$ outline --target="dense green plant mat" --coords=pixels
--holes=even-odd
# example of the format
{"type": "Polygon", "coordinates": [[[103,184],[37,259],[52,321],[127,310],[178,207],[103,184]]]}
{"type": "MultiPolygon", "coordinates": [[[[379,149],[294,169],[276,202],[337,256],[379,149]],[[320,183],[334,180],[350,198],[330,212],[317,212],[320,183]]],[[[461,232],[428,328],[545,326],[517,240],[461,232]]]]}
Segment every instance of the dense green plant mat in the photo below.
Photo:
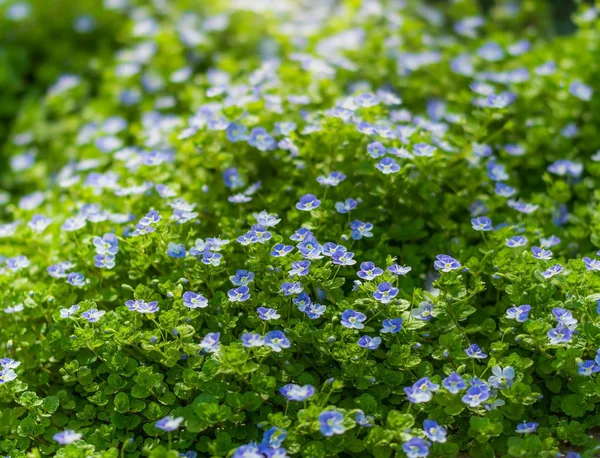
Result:
{"type": "Polygon", "coordinates": [[[6,61],[57,46],[44,63],[48,71],[33,79],[30,60],[3,73],[21,89],[10,92],[7,80],[0,79],[8,107],[1,179],[0,272],[0,452],[9,457],[151,457],[204,456],[245,458],[350,456],[399,457],[598,457],[600,342],[600,192],[600,26],[595,9],[582,5],[575,18],[579,30],[570,37],[550,38],[545,2],[501,3],[484,17],[475,1],[461,0],[430,6],[423,1],[203,1],[108,1],[80,3],[61,24],[65,39],[52,43],[50,2],[2,2],[3,50],[6,61]]]}

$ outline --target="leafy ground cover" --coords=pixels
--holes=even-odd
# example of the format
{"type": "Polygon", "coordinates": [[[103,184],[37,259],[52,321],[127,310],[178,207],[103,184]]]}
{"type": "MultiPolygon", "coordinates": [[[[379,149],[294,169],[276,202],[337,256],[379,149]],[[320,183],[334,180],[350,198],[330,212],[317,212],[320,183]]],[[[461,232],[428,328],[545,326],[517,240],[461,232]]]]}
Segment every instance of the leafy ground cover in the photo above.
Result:
{"type": "Polygon", "coordinates": [[[596,190],[600,175],[600,46],[597,8],[582,4],[573,18],[578,31],[567,37],[550,36],[544,1],[500,2],[483,16],[477,1],[461,0],[431,5],[423,1],[151,1],[106,0],[80,3],[51,25],[52,4],[39,1],[2,3],[3,44],[0,61],[23,65],[5,65],[1,80],[8,106],[1,176],[0,275],[0,449],[7,457],[229,457],[240,458],[327,457],[598,457],[600,385],[600,193],[596,190]],[[27,56],[47,55],[43,69],[36,67],[27,56]],[[65,37],[52,42],[53,26],[65,37]],[[37,89],[20,97],[29,84],[37,89]]]}

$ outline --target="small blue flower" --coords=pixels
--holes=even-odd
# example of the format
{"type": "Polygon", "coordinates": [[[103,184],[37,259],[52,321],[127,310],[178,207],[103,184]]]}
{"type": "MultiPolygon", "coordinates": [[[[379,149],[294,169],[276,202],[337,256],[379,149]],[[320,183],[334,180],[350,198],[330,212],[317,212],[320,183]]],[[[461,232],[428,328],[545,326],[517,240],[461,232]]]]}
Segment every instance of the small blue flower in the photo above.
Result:
{"type": "Polygon", "coordinates": [[[396,297],[399,291],[398,288],[393,287],[389,282],[383,282],[378,285],[377,290],[373,293],[373,297],[378,301],[384,304],[388,303],[395,297],[396,297]]]}
{"type": "Polygon", "coordinates": [[[593,95],[593,89],[589,86],[579,81],[575,81],[570,84],[569,89],[570,94],[578,98],[583,101],[590,101],[593,95]]]}
{"type": "Polygon", "coordinates": [[[301,283],[297,282],[284,282],[281,286],[280,292],[284,292],[284,296],[294,295],[295,294],[299,294],[303,291],[303,287],[301,283]]]}
{"type": "Polygon", "coordinates": [[[511,248],[524,246],[527,242],[527,239],[523,236],[515,236],[511,238],[506,240],[506,246],[511,248]]]}
{"type": "Polygon", "coordinates": [[[303,260],[299,261],[296,261],[292,263],[291,270],[289,271],[289,275],[290,277],[299,276],[304,276],[308,275],[311,262],[308,260],[303,260]]]}
{"type": "Polygon", "coordinates": [[[283,349],[289,348],[291,344],[289,340],[282,331],[274,330],[276,331],[271,331],[265,335],[264,340],[264,345],[270,347],[274,352],[279,352],[283,349]]]}
{"type": "Polygon", "coordinates": [[[447,255],[441,254],[436,256],[436,260],[434,263],[434,268],[439,271],[440,270],[443,272],[449,272],[453,270],[459,269],[462,264],[455,259],[447,255]]]}
{"type": "Polygon", "coordinates": [[[381,337],[376,337],[372,338],[369,336],[363,336],[358,340],[358,345],[363,348],[371,350],[374,350],[378,348],[382,341],[381,337]]]}
{"type": "Polygon", "coordinates": [[[364,262],[360,264],[360,269],[357,273],[357,277],[367,280],[372,280],[383,273],[383,270],[380,268],[375,266],[374,262],[364,262]]]}
{"type": "Polygon", "coordinates": [[[329,437],[336,435],[340,435],[345,433],[346,429],[343,425],[344,416],[341,412],[333,411],[324,411],[319,414],[318,418],[320,426],[320,431],[324,436],[329,437]]]}
{"type": "Polygon", "coordinates": [[[578,321],[573,317],[572,312],[563,308],[557,307],[552,309],[552,313],[556,319],[559,324],[568,327],[572,329],[576,326],[578,321]]]}
{"type": "Polygon", "coordinates": [[[353,258],[354,254],[353,252],[341,251],[336,251],[332,256],[332,263],[336,265],[348,266],[356,264],[356,262],[353,258]]]}
{"type": "Polygon", "coordinates": [[[338,213],[344,214],[348,213],[352,210],[354,210],[357,206],[357,202],[355,199],[349,198],[342,202],[336,202],[335,204],[335,208],[338,213]]]}
{"type": "Polygon", "coordinates": [[[212,333],[208,333],[199,344],[200,348],[207,353],[213,353],[219,350],[220,332],[214,332],[212,333]]]}
{"type": "Polygon", "coordinates": [[[339,185],[342,181],[346,179],[346,175],[340,172],[331,172],[327,177],[321,176],[318,177],[317,180],[318,183],[324,186],[335,186],[339,185]]]}
{"type": "Polygon", "coordinates": [[[400,171],[400,167],[393,158],[384,157],[375,167],[384,174],[391,174],[396,173],[400,171]]]}
{"type": "Polygon", "coordinates": [[[255,274],[246,270],[238,270],[234,276],[230,276],[230,280],[234,286],[246,286],[254,280],[255,274]]]}
{"type": "Polygon", "coordinates": [[[425,403],[430,401],[433,397],[433,393],[438,390],[440,386],[438,384],[434,384],[428,377],[425,377],[420,379],[411,386],[413,387],[405,387],[404,391],[410,403],[425,403]]]}
{"type": "Polygon", "coordinates": [[[483,352],[480,347],[476,344],[470,344],[468,348],[464,350],[467,355],[471,358],[478,359],[483,359],[487,358],[488,355],[483,352]]]}
{"type": "Polygon", "coordinates": [[[498,196],[505,197],[509,197],[513,196],[516,192],[516,189],[501,182],[496,182],[494,191],[498,196]]]}
{"type": "Polygon", "coordinates": [[[536,431],[539,425],[538,423],[534,422],[525,422],[517,425],[515,432],[519,433],[520,434],[527,434],[532,433],[536,431]]]}
{"type": "Polygon", "coordinates": [[[107,233],[100,237],[93,237],[93,243],[96,248],[96,253],[102,255],[111,255],[113,256],[117,254],[119,250],[118,243],[118,239],[115,235],[111,233],[107,233]]]}
{"type": "Polygon", "coordinates": [[[367,147],[367,151],[370,156],[375,159],[384,156],[386,153],[386,148],[379,142],[371,142],[367,147]]]}
{"type": "Polygon", "coordinates": [[[310,211],[314,209],[320,207],[321,201],[316,198],[313,194],[304,194],[296,205],[297,210],[310,211]]]}
{"type": "Polygon", "coordinates": [[[156,301],[147,302],[141,299],[137,299],[133,300],[129,300],[124,303],[130,311],[132,311],[144,314],[148,314],[155,313],[160,310],[158,306],[158,302],[156,301]]]}
{"type": "Polygon", "coordinates": [[[184,306],[192,309],[197,308],[204,308],[208,306],[208,300],[201,294],[196,293],[191,291],[187,291],[182,295],[183,301],[184,306]]]}
{"type": "Polygon", "coordinates": [[[360,410],[356,412],[355,417],[356,422],[360,425],[364,427],[372,427],[373,425],[374,418],[372,416],[368,416],[361,410],[360,410]]]}
{"type": "Polygon", "coordinates": [[[169,241],[167,250],[167,254],[169,257],[178,258],[184,258],[186,254],[186,250],[184,245],[182,244],[177,244],[169,241]]]}
{"type": "Polygon", "coordinates": [[[315,394],[315,388],[311,385],[306,385],[302,386],[295,384],[289,384],[280,388],[280,392],[287,400],[292,401],[300,402],[310,398],[315,394]]]}
{"type": "Polygon", "coordinates": [[[389,266],[387,270],[393,274],[398,276],[402,276],[405,275],[411,271],[413,269],[409,266],[401,266],[397,264],[392,264],[394,265],[389,266]]]}
{"type": "Polygon", "coordinates": [[[109,255],[108,254],[104,255],[100,254],[96,254],[94,258],[95,266],[101,268],[111,269],[115,267],[115,256],[109,255]]]}
{"type": "Polygon", "coordinates": [[[226,136],[229,141],[234,142],[248,141],[248,130],[245,125],[237,124],[232,122],[227,126],[226,131],[226,136]]]}
{"type": "Polygon", "coordinates": [[[311,299],[307,293],[303,292],[302,291],[296,298],[292,299],[292,302],[297,306],[300,311],[304,312],[306,308],[307,307],[312,303],[311,299]]]}
{"type": "Polygon", "coordinates": [[[258,307],[257,311],[259,318],[266,321],[275,320],[280,318],[280,316],[275,309],[268,308],[262,307],[258,307]]]}
{"type": "Polygon", "coordinates": [[[266,446],[272,449],[276,449],[280,447],[287,436],[286,430],[281,428],[276,427],[272,427],[264,432],[261,444],[266,446]]]}
{"type": "Polygon", "coordinates": [[[462,378],[458,373],[452,372],[449,376],[444,379],[442,383],[443,387],[447,390],[452,394],[456,394],[463,390],[467,388],[466,382],[462,378]]]}
{"type": "Polygon", "coordinates": [[[72,272],[67,275],[67,279],[68,283],[74,286],[80,287],[85,285],[85,279],[84,275],[78,272],[72,272]]]}
{"type": "Polygon", "coordinates": [[[308,238],[314,238],[314,236],[310,230],[305,228],[301,228],[296,231],[295,232],[290,238],[292,241],[301,242],[308,238]]]}
{"type": "Polygon", "coordinates": [[[302,311],[311,319],[316,319],[321,317],[326,310],[326,306],[316,303],[312,303],[305,307],[306,308],[302,311]]]}
{"type": "Polygon", "coordinates": [[[204,251],[202,254],[202,263],[208,265],[219,266],[221,261],[223,257],[220,253],[216,253],[209,251],[204,251]]]}
{"type": "Polygon", "coordinates": [[[281,220],[276,214],[270,214],[263,210],[259,213],[253,213],[253,216],[258,224],[264,227],[273,227],[277,225],[281,220]]]}
{"type": "Polygon", "coordinates": [[[407,441],[402,444],[402,449],[406,454],[408,458],[426,458],[429,454],[429,449],[430,443],[421,438],[414,437],[407,441]]]}
{"type": "Polygon", "coordinates": [[[270,151],[275,149],[277,145],[275,140],[264,128],[260,127],[256,127],[252,129],[252,130],[248,139],[248,144],[255,147],[261,151],[270,151]]]}
{"type": "Polygon", "coordinates": [[[413,146],[413,153],[415,156],[422,157],[433,157],[434,153],[437,149],[437,148],[433,146],[426,143],[418,143],[413,146]]]}
{"type": "Polygon", "coordinates": [[[428,419],[423,422],[423,431],[427,438],[433,442],[437,442],[442,443],[446,442],[447,431],[444,427],[440,426],[437,422],[433,420],[428,419]]]}
{"type": "Polygon", "coordinates": [[[260,347],[264,345],[264,340],[262,336],[260,334],[256,333],[244,333],[241,338],[243,346],[248,348],[255,347],[260,347]]]}
{"type": "Polygon", "coordinates": [[[107,312],[98,310],[96,308],[92,308],[87,311],[82,313],[82,317],[91,323],[99,321],[99,319],[107,312]]]}
{"type": "Polygon", "coordinates": [[[355,240],[359,240],[364,237],[368,238],[373,237],[373,233],[371,232],[373,228],[373,224],[368,222],[364,222],[357,220],[350,222],[350,227],[352,231],[352,238],[355,240]]]}
{"type": "Polygon", "coordinates": [[[389,333],[394,334],[398,333],[402,329],[402,325],[403,321],[402,318],[395,318],[391,319],[384,319],[382,323],[382,328],[379,333],[389,333]]]}
{"type": "Polygon", "coordinates": [[[184,421],[184,417],[177,417],[167,416],[155,422],[155,427],[164,431],[171,432],[177,430],[184,421]]]}
{"type": "Polygon", "coordinates": [[[66,430],[61,432],[54,434],[53,439],[56,442],[62,445],[67,445],[79,440],[82,438],[82,434],[76,432],[72,430],[66,430]]]}
{"type": "Polygon", "coordinates": [[[417,309],[411,310],[411,315],[417,319],[423,321],[429,321],[433,318],[431,312],[433,309],[433,304],[427,302],[423,302],[419,304],[417,309]]]}
{"type": "Polygon", "coordinates": [[[501,389],[504,388],[509,388],[513,385],[515,375],[514,368],[510,366],[508,366],[503,369],[499,366],[493,366],[492,371],[493,375],[489,377],[488,382],[493,388],[501,389]]]}
{"type": "Polygon", "coordinates": [[[552,251],[542,248],[533,245],[532,249],[533,257],[537,259],[544,260],[548,260],[552,259],[552,255],[553,255],[552,251]]]}
{"type": "Polygon", "coordinates": [[[493,229],[492,226],[492,222],[490,218],[482,216],[474,218],[472,218],[471,221],[473,228],[474,229],[478,231],[490,231],[493,229]]]}
{"type": "Polygon", "coordinates": [[[228,295],[230,302],[243,302],[250,299],[249,288],[244,285],[240,286],[240,287],[228,290],[228,295]]]}
{"type": "Polygon", "coordinates": [[[572,341],[571,340],[573,335],[573,331],[567,327],[560,325],[556,326],[558,327],[552,329],[548,331],[547,335],[550,341],[550,345],[558,345],[572,341]]]}
{"type": "Polygon", "coordinates": [[[286,245],[282,243],[281,243],[274,245],[271,252],[270,253],[271,256],[276,257],[283,257],[290,253],[293,249],[294,247],[290,245],[286,245]]]}
{"type": "Polygon", "coordinates": [[[588,257],[584,257],[583,260],[585,266],[588,270],[593,271],[600,271],[600,260],[596,259],[591,259],[588,257]]]}
{"type": "Polygon", "coordinates": [[[66,319],[71,317],[75,315],[80,308],[80,306],[76,304],[68,308],[62,308],[60,311],[60,316],[62,319],[66,319]]]}
{"type": "Polygon", "coordinates": [[[531,306],[527,304],[521,305],[516,307],[512,307],[507,310],[506,315],[506,319],[514,319],[518,322],[524,322],[528,319],[528,315],[531,310],[531,306]]]}
{"type": "Polygon", "coordinates": [[[489,390],[476,386],[471,386],[467,391],[465,395],[462,397],[462,401],[471,407],[477,407],[486,401],[490,396],[489,390]]]}
{"type": "Polygon", "coordinates": [[[344,311],[341,315],[341,325],[347,328],[354,329],[363,329],[364,325],[363,323],[366,319],[366,315],[360,312],[355,311],[350,309],[344,311]]]}
{"type": "Polygon", "coordinates": [[[587,360],[585,361],[577,361],[578,370],[578,374],[584,376],[590,376],[594,373],[600,372],[600,366],[598,366],[594,360],[587,360]]]}

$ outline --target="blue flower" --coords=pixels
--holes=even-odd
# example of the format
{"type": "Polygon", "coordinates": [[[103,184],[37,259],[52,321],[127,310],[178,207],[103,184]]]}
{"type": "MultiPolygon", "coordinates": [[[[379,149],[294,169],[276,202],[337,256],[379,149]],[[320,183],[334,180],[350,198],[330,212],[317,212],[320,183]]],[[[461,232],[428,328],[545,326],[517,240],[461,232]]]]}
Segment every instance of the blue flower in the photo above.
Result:
{"type": "Polygon", "coordinates": [[[301,242],[308,238],[314,238],[314,237],[312,233],[309,229],[303,228],[301,228],[296,231],[295,232],[290,238],[292,241],[301,242]]]}
{"type": "Polygon", "coordinates": [[[19,362],[7,357],[0,359],[0,366],[4,369],[15,369],[21,365],[21,362],[19,362]]]}
{"type": "Polygon", "coordinates": [[[273,227],[277,225],[281,220],[276,214],[270,214],[263,210],[259,213],[253,213],[253,216],[258,224],[264,227],[273,227]]]}
{"type": "Polygon", "coordinates": [[[386,153],[386,148],[379,142],[371,142],[367,147],[367,151],[370,156],[375,159],[384,156],[386,153]]]}
{"type": "Polygon", "coordinates": [[[0,370],[0,385],[1,385],[16,379],[18,377],[17,376],[16,372],[12,369],[2,369],[4,370],[0,370]]]}
{"type": "Polygon", "coordinates": [[[213,353],[219,350],[220,332],[214,332],[212,333],[208,333],[203,339],[200,343],[199,346],[202,350],[208,353],[213,353]]]}
{"type": "Polygon", "coordinates": [[[372,427],[373,425],[374,418],[371,416],[367,416],[362,410],[358,410],[355,415],[355,419],[358,424],[364,427],[372,427]]]}
{"type": "Polygon", "coordinates": [[[249,289],[247,286],[243,285],[240,287],[228,290],[228,295],[230,302],[244,302],[250,298],[249,289]]]}
{"type": "Polygon", "coordinates": [[[391,174],[396,173],[400,171],[400,167],[393,158],[384,157],[375,167],[384,174],[391,174]]]}
{"type": "Polygon", "coordinates": [[[96,248],[96,253],[102,255],[111,255],[113,256],[117,254],[119,250],[118,243],[118,239],[115,235],[111,233],[107,233],[101,237],[97,237],[97,236],[93,238],[93,243],[96,248]]]}
{"type": "Polygon", "coordinates": [[[238,193],[236,194],[228,197],[228,201],[232,203],[239,204],[246,203],[252,201],[252,197],[247,195],[243,193],[238,193]]]}
{"type": "Polygon", "coordinates": [[[286,430],[278,427],[272,427],[264,432],[261,444],[268,446],[270,448],[275,448],[275,449],[280,447],[287,436],[286,430]]]}
{"type": "Polygon", "coordinates": [[[67,275],[67,280],[69,284],[80,287],[85,285],[85,279],[84,275],[78,272],[72,272],[67,275]]]}
{"type": "Polygon", "coordinates": [[[511,248],[524,246],[527,242],[527,239],[523,236],[514,236],[509,239],[506,240],[506,246],[511,248]]]}
{"type": "Polygon", "coordinates": [[[32,231],[39,233],[43,232],[52,222],[53,220],[42,215],[34,215],[31,219],[28,224],[32,231]]]}
{"type": "Polygon", "coordinates": [[[558,323],[562,325],[570,328],[574,328],[577,324],[577,319],[575,319],[570,311],[563,308],[557,307],[558,308],[553,308],[552,313],[558,322],[558,323]]]}
{"type": "Polygon", "coordinates": [[[237,168],[228,168],[223,171],[223,179],[225,186],[231,189],[236,189],[244,186],[245,182],[244,181],[239,174],[237,168]]]}
{"type": "Polygon", "coordinates": [[[280,316],[275,309],[267,308],[263,307],[259,307],[258,309],[257,307],[257,312],[260,319],[267,321],[274,320],[275,320],[281,317],[280,316]]]}
{"type": "Polygon", "coordinates": [[[106,254],[97,254],[94,258],[95,266],[101,268],[111,269],[115,267],[115,256],[106,254]]]}
{"type": "Polygon", "coordinates": [[[253,225],[250,232],[251,232],[255,241],[260,243],[264,243],[272,238],[272,234],[264,227],[258,224],[257,225],[253,225]]]}
{"type": "Polygon", "coordinates": [[[552,259],[552,251],[542,248],[533,245],[532,249],[533,257],[537,259],[544,260],[548,260],[552,259]]]}
{"type": "Polygon", "coordinates": [[[462,401],[471,407],[476,407],[480,405],[486,401],[490,396],[489,390],[476,386],[472,386],[467,390],[466,394],[462,397],[462,401]]]}
{"type": "Polygon", "coordinates": [[[571,341],[573,335],[573,331],[567,327],[560,325],[556,326],[558,327],[552,329],[548,331],[547,335],[550,341],[550,345],[559,345],[571,341]]]}
{"type": "Polygon", "coordinates": [[[326,308],[326,307],[327,306],[316,303],[312,303],[305,307],[306,308],[302,311],[311,319],[316,319],[321,317],[324,312],[325,314],[326,308]]]}
{"type": "Polygon", "coordinates": [[[588,270],[593,271],[600,271],[600,260],[596,259],[591,259],[588,257],[584,257],[583,260],[585,266],[588,270]]]}
{"type": "Polygon", "coordinates": [[[357,206],[357,202],[355,199],[349,198],[342,202],[336,202],[335,204],[335,208],[338,213],[344,214],[348,213],[352,210],[354,210],[357,206]]]}
{"type": "Polygon", "coordinates": [[[568,175],[574,178],[578,178],[581,174],[583,170],[583,163],[576,163],[572,161],[561,159],[563,160],[558,160],[551,164],[547,169],[550,172],[559,176],[563,176],[568,175]]]}
{"type": "Polygon", "coordinates": [[[373,237],[373,233],[371,232],[373,228],[373,224],[368,222],[364,222],[357,220],[350,222],[350,227],[352,231],[352,238],[355,240],[359,240],[364,237],[368,238],[373,237]]]}
{"type": "Polygon", "coordinates": [[[570,94],[584,101],[590,101],[593,95],[593,89],[589,86],[579,81],[575,81],[570,84],[569,89],[570,94]]]}
{"type": "Polygon", "coordinates": [[[492,229],[492,223],[491,219],[487,217],[482,216],[480,217],[472,218],[471,221],[473,228],[474,229],[480,231],[491,231],[492,229]]]}
{"type": "Polygon", "coordinates": [[[292,299],[292,302],[297,306],[300,311],[304,312],[306,308],[307,307],[311,304],[311,300],[308,294],[303,292],[302,291],[296,298],[292,299]]]}
{"type": "Polygon", "coordinates": [[[142,226],[147,226],[158,223],[162,218],[158,211],[151,211],[145,215],[141,220],[140,218],[139,224],[142,226]]]}
{"type": "Polygon", "coordinates": [[[335,186],[339,185],[342,181],[346,179],[346,175],[340,172],[331,172],[327,177],[321,176],[318,177],[317,180],[318,183],[324,186],[335,186]]]}
{"type": "Polygon", "coordinates": [[[422,157],[433,157],[434,153],[435,152],[437,148],[433,146],[426,143],[418,143],[413,146],[413,153],[415,156],[422,157]]]}
{"type": "Polygon", "coordinates": [[[398,288],[393,287],[389,282],[383,282],[378,285],[376,290],[374,291],[373,296],[376,300],[384,304],[388,303],[395,297],[396,297],[399,291],[398,288]]]}
{"type": "Polygon", "coordinates": [[[290,277],[299,276],[303,276],[308,275],[311,262],[308,260],[300,260],[302,261],[297,261],[293,262],[291,267],[292,267],[289,273],[290,277]]]}
{"type": "Polygon", "coordinates": [[[164,431],[171,432],[177,430],[184,421],[184,417],[177,417],[167,416],[155,422],[155,427],[164,431]]]}
{"type": "Polygon", "coordinates": [[[513,196],[516,192],[516,189],[501,182],[496,182],[494,192],[498,195],[502,197],[509,197],[513,196]]]}
{"type": "Polygon", "coordinates": [[[392,264],[394,265],[389,266],[387,270],[393,274],[398,276],[402,276],[405,275],[413,269],[409,266],[401,266],[397,264],[392,264]]]}
{"type": "Polygon", "coordinates": [[[363,323],[366,319],[366,315],[360,312],[354,310],[348,309],[341,313],[341,325],[347,328],[354,329],[363,329],[364,325],[363,323]]]}
{"type": "Polygon", "coordinates": [[[284,296],[294,295],[295,294],[299,294],[303,291],[303,287],[301,283],[297,282],[284,282],[281,286],[280,292],[284,292],[284,296]]]}
{"type": "Polygon", "coordinates": [[[199,308],[204,308],[208,306],[208,300],[201,294],[196,293],[191,291],[187,291],[182,295],[183,301],[184,306],[192,309],[199,308]]]}
{"type": "Polygon", "coordinates": [[[505,388],[509,388],[513,385],[515,375],[514,368],[510,366],[508,366],[503,369],[499,366],[493,366],[492,371],[493,375],[489,377],[488,382],[492,387],[500,389],[505,388]]]}
{"type": "Polygon", "coordinates": [[[129,310],[144,314],[150,314],[159,311],[158,303],[157,301],[147,302],[141,299],[137,299],[133,300],[129,300],[125,302],[125,304],[129,310]]]}
{"type": "Polygon", "coordinates": [[[539,425],[538,423],[534,422],[525,422],[517,425],[515,432],[519,433],[520,434],[527,434],[532,433],[536,431],[539,425]]]}
{"type": "Polygon", "coordinates": [[[324,436],[329,437],[336,435],[340,435],[345,433],[346,429],[343,425],[344,416],[341,412],[333,411],[324,411],[319,414],[318,418],[320,426],[320,431],[324,436]]]}
{"type": "Polygon", "coordinates": [[[274,245],[271,252],[270,253],[271,256],[276,257],[283,257],[290,253],[293,249],[294,247],[290,245],[286,245],[282,243],[281,243],[274,245]]]}
{"type": "Polygon", "coordinates": [[[384,273],[381,268],[375,266],[374,262],[364,262],[360,264],[360,269],[357,273],[357,276],[363,279],[367,280],[371,280],[384,273]]]}
{"type": "Polygon", "coordinates": [[[452,394],[456,394],[463,390],[467,388],[466,382],[462,378],[458,373],[452,372],[449,376],[445,378],[442,382],[443,387],[447,390],[452,394]]]}
{"type": "Polygon", "coordinates": [[[432,398],[434,392],[438,390],[440,386],[432,382],[428,377],[425,377],[420,379],[411,386],[413,387],[405,387],[404,391],[410,403],[424,403],[429,402],[432,398]]]}
{"type": "Polygon", "coordinates": [[[253,272],[250,272],[246,270],[238,270],[234,276],[229,277],[233,285],[238,286],[246,286],[253,281],[255,276],[253,272]]]}
{"type": "Polygon", "coordinates": [[[402,449],[406,454],[408,458],[423,458],[429,456],[429,449],[430,443],[421,438],[414,437],[402,444],[402,449]]]}
{"type": "Polygon", "coordinates": [[[466,350],[465,348],[465,353],[470,357],[476,359],[483,359],[487,358],[488,355],[483,352],[480,347],[476,344],[471,344],[466,350]]]}
{"type": "Polygon", "coordinates": [[[221,261],[223,257],[220,253],[216,253],[209,251],[204,251],[202,254],[202,263],[208,265],[219,266],[221,261]]]}
{"type": "Polygon", "coordinates": [[[315,394],[315,388],[311,385],[306,385],[302,386],[295,384],[289,384],[280,388],[280,392],[287,400],[292,401],[300,402],[310,398],[315,394]]]}
{"type": "Polygon", "coordinates": [[[319,244],[316,238],[312,234],[296,245],[298,249],[303,257],[311,259],[318,259],[322,258],[322,251],[323,247],[319,244]]]}
{"type": "Polygon", "coordinates": [[[431,312],[433,309],[433,304],[427,302],[423,302],[419,304],[417,309],[411,310],[411,315],[417,319],[423,321],[429,321],[433,318],[431,312]]]}
{"type": "Polygon", "coordinates": [[[276,330],[275,331],[271,331],[265,335],[264,340],[264,345],[270,347],[274,352],[279,352],[283,349],[289,348],[291,344],[289,340],[282,331],[276,330]]]}
{"type": "Polygon", "coordinates": [[[515,307],[512,307],[507,310],[506,315],[507,319],[514,319],[518,322],[524,322],[528,319],[528,315],[531,309],[531,305],[526,304],[515,307]]]}
{"type": "Polygon", "coordinates": [[[504,52],[498,43],[494,42],[488,42],[478,48],[477,53],[479,56],[488,61],[493,62],[502,60],[504,57],[504,52]]]}
{"type": "Polygon", "coordinates": [[[314,209],[320,207],[321,201],[316,198],[313,194],[304,194],[296,205],[297,210],[310,211],[314,209]]]}
{"type": "Polygon", "coordinates": [[[252,129],[252,130],[248,139],[248,144],[255,147],[261,151],[270,151],[275,149],[277,145],[275,140],[264,128],[260,127],[256,127],[252,129]]]}
{"type": "Polygon", "coordinates": [[[600,372],[600,366],[598,366],[594,360],[587,360],[585,361],[577,361],[578,370],[578,374],[584,376],[590,376],[594,373],[600,372]]]}
{"type": "Polygon", "coordinates": [[[363,348],[371,350],[374,350],[378,348],[382,341],[381,337],[376,337],[372,338],[369,336],[363,336],[358,340],[358,345],[363,348]]]}
{"type": "Polygon", "coordinates": [[[395,318],[391,319],[384,319],[382,323],[382,328],[379,333],[389,333],[393,334],[398,333],[402,329],[402,325],[403,321],[402,318],[395,318]]]}
{"type": "Polygon", "coordinates": [[[226,132],[226,136],[229,141],[234,142],[248,141],[248,128],[244,125],[238,124],[231,122],[227,127],[226,132]]]}
{"type": "Polygon", "coordinates": [[[186,253],[185,245],[181,244],[177,244],[169,241],[167,251],[167,255],[174,258],[181,258],[185,257],[186,253]]]}
{"type": "Polygon", "coordinates": [[[92,308],[87,311],[82,313],[82,317],[91,323],[99,321],[99,319],[107,312],[98,310],[96,308],[92,308]]]}
{"type": "Polygon", "coordinates": [[[80,308],[80,306],[76,304],[68,308],[62,308],[60,311],[60,316],[62,319],[66,319],[71,317],[75,315],[80,308]]]}
{"type": "Polygon", "coordinates": [[[250,443],[252,444],[243,445],[237,448],[234,452],[231,458],[263,458],[264,454],[260,450],[254,443],[250,443]]]}
{"type": "Polygon", "coordinates": [[[260,347],[264,345],[264,340],[262,336],[260,334],[256,333],[244,333],[241,338],[243,346],[248,348],[255,347],[260,347]]]}
{"type": "Polygon", "coordinates": [[[437,422],[433,420],[428,419],[423,422],[423,431],[429,440],[436,442],[442,443],[446,442],[446,437],[447,431],[444,427],[440,426],[437,422]]]}
{"type": "Polygon", "coordinates": [[[434,268],[439,271],[440,270],[443,272],[449,272],[453,270],[459,269],[462,264],[455,259],[447,255],[441,254],[436,256],[436,260],[434,263],[434,268]]]}
{"type": "Polygon", "coordinates": [[[341,251],[336,251],[332,256],[332,263],[336,265],[348,266],[356,264],[356,262],[353,258],[354,254],[353,252],[341,251]]]}
{"type": "Polygon", "coordinates": [[[66,430],[61,432],[54,434],[53,439],[56,442],[62,445],[67,445],[79,440],[82,438],[82,434],[76,432],[72,430],[66,430]]]}

